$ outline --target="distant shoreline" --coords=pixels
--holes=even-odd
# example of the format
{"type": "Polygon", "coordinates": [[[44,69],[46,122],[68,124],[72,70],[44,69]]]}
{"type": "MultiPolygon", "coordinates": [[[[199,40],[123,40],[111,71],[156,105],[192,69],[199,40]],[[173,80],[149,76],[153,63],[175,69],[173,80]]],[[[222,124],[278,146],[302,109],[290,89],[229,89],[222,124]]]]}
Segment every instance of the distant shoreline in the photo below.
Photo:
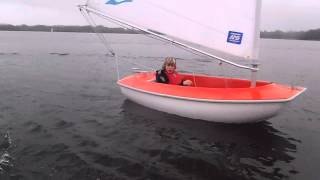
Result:
{"type": "Polygon", "coordinates": [[[102,26],[96,26],[94,29],[90,26],[72,26],[56,25],[52,26],[40,25],[31,26],[25,25],[16,25],[0,24],[0,31],[27,31],[46,32],[71,32],[90,33],[98,32],[101,33],[116,33],[131,34],[135,34],[139,33],[139,31],[131,30],[132,29],[116,28],[110,28],[102,26]]]}
{"type": "MultiPolygon", "coordinates": [[[[72,32],[89,33],[93,33],[95,29],[95,31],[101,33],[110,33],[133,34],[137,34],[141,33],[140,31],[128,29],[120,28],[110,28],[102,26],[98,26],[94,29],[90,26],[72,26],[56,25],[52,26],[42,25],[36,25],[32,26],[26,25],[18,25],[0,24],[0,31],[25,31],[48,32],[72,32]]],[[[262,31],[260,32],[260,36],[261,38],[270,39],[281,39],[304,40],[311,40],[320,41],[320,27],[319,29],[315,29],[306,31],[292,31],[286,32],[278,30],[276,31],[262,31]]]]}
{"type": "Polygon", "coordinates": [[[315,29],[306,31],[292,31],[286,32],[278,30],[276,31],[262,31],[260,32],[260,36],[261,38],[272,39],[282,39],[301,40],[307,40],[320,41],[320,27],[319,29],[315,29]]]}

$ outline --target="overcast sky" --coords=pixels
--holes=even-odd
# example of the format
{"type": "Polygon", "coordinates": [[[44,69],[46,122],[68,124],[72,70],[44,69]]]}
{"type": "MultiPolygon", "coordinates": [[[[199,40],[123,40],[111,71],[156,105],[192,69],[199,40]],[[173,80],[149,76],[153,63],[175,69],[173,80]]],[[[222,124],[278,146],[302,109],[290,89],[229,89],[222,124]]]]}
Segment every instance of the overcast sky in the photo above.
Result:
{"type": "MultiPolygon", "coordinates": [[[[21,24],[34,25],[38,24],[53,25],[88,25],[80,13],[76,5],[83,4],[87,0],[14,0],[0,0],[0,23],[19,25],[21,24]]],[[[302,30],[306,30],[320,28],[320,0],[263,0],[262,9],[261,30],[282,30],[286,31],[291,30],[295,31],[302,30]]]]}

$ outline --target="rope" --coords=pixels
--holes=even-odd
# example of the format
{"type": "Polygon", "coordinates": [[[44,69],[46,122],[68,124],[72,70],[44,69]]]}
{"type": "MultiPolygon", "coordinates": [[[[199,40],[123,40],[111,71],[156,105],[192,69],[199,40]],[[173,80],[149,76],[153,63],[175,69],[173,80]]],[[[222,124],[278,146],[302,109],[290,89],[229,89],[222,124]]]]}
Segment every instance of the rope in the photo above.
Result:
{"type": "MultiPolygon", "coordinates": [[[[221,70],[221,74],[223,77],[225,77],[224,73],[225,71],[223,67],[223,63],[221,62],[219,62],[219,65],[221,70]]],[[[228,79],[226,78],[224,78],[224,84],[226,89],[227,87],[228,89],[229,84],[228,86],[228,79]]]]}
{"type": "MultiPolygon", "coordinates": [[[[89,11],[85,11],[85,12],[80,9],[80,11],[87,21],[91,26],[93,31],[98,37],[103,44],[107,49],[111,55],[115,58],[116,68],[117,73],[117,77],[118,81],[120,78],[119,61],[119,56],[116,54],[107,41],[104,35],[98,32],[97,31],[93,26],[95,27],[97,26],[92,17],[90,16],[89,11]]],[[[130,64],[136,65],[141,67],[149,69],[153,71],[156,70],[152,67],[148,66],[137,63],[134,63],[130,61],[123,59],[120,61],[124,61],[130,64]]],[[[124,24],[114,22],[114,23],[119,25],[122,27],[128,28],[129,27],[122,25],[124,24]]],[[[122,56],[120,57],[124,57],[126,56],[122,56]]],[[[99,16],[98,13],[97,16],[99,16]]]]}
{"type": "Polygon", "coordinates": [[[84,17],[91,26],[90,26],[95,33],[98,37],[102,43],[113,57],[115,58],[115,62],[117,75],[117,80],[121,79],[120,78],[119,63],[119,61],[118,57],[113,50],[109,45],[104,35],[98,32],[97,31],[94,27],[92,26],[97,27],[93,19],[90,15],[88,11],[83,12],[81,8],[80,7],[80,11],[84,17]]]}
{"type": "Polygon", "coordinates": [[[117,75],[117,79],[119,82],[120,77],[119,66],[118,59],[118,55],[115,54],[114,58],[115,56],[116,67],[117,75]]]}
{"type": "Polygon", "coordinates": [[[81,11],[83,15],[87,21],[91,26],[90,26],[95,34],[96,34],[106,48],[113,57],[115,54],[115,53],[111,47],[109,45],[104,35],[96,30],[97,29],[92,27],[97,27],[97,26],[92,17],[90,16],[89,11],[87,11],[83,12],[80,8],[80,13],[81,11]]]}
{"type": "Polygon", "coordinates": [[[197,86],[195,78],[195,73],[193,71],[193,77],[194,83],[194,87],[198,87],[197,86]]]}

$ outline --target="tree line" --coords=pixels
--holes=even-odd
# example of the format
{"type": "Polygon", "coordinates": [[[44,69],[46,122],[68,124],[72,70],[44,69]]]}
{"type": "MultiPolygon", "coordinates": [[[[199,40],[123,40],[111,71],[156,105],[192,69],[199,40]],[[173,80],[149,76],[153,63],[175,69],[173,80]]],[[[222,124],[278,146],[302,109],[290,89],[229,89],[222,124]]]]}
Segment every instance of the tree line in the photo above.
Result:
{"type": "MultiPolygon", "coordinates": [[[[56,25],[54,26],[38,25],[31,26],[27,25],[18,25],[0,24],[0,31],[39,31],[48,32],[52,31],[57,32],[93,32],[95,31],[101,33],[124,33],[131,34],[142,33],[136,30],[120,28],[110,28],[102,26],[96,26],[93,31],[92,26],[70,26],[56,25]]],[[[292,31],[286,32],[278,30],[276,31],[264,31],[260,32],[260,37],[262,38],[281,39],[285,39],[308,40],[320,40],[320,29],[312,29],[314,30],[302,31],[292,31]]]]}
{"type": "Polygon", "coordinates": [[[50,32],[52,31],[57,32],[90,32],[109,33],[123,33],[132,34],[137,33],[139,32],[131,29],[117,28],[110,28],[102,26],[97,26],[93,28],[91,27],[93,26],[70,26],[56,25],[52,26],[40,25],[28,26],[30,25],[14,25],[4,24],[0,24],[0,31],[31,31],[50,32]]]}
{"type": "Polygon", "coordinates": [[[269,31],[264,31],[260,32],[260,37],[263,38],[280,39],[287,39],[304,40],[320,40],[320,29],[312,29],[314,30],[302,31],[291,31],[287,32],[281,31],[280,30],[268,32],[269,31]]]}

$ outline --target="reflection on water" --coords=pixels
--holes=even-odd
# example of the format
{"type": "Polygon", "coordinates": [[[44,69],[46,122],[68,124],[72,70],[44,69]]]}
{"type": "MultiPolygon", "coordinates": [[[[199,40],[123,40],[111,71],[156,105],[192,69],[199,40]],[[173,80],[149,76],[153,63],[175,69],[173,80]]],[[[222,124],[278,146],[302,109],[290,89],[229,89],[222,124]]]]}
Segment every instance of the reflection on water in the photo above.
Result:
{"type": "Polygon", "coordinates": [[[296,151],[296,145],[299,141],[289,137],[275,129],[268,122],[238,126],[212,123],[179,117],[152,110],[136,104],[128,100],[123,103],[124,115],[124,119],[126,119],[126,123],[131,123],[131,128],[138,128],[140,133],[144,135],[144,140],[153,146],[140,146],[141,155],[150,158],[155,162],[157,162],[157,166],[170,167],[167,171],[171,173],[182,171],[184,176],[183,178],[193,177],[209,179],[213,177],[241,179],[248,179],[252,178],[281,179],[289,176],[290,173],[298,173],[295,169],[288,169],[286,165],[295,159],[289,154],[296,151]],[[159,144],[153,144],[156,139],[159,144]]]}
{"type": "Polygon", "coordinates": [[[169,179],[223,179],[285,179],[299,172],[289,165],[295,159],[291,154],[297,150],[296,145],[299,141],[275,129],[267,122],[257,124],[241,125],[234,126],[184,118],[149,109],[125,99],[117,117],[110,117],[107,111],[103,112],[98,109],[76,109],[82,116],[69,116],[67,110],[62,109],[58,106],[51,105],[41,106],[40,110],[42,120],[31,120],[15,124],[16,127],[23,128],[17,131],[13,131],[15,139],[13,143],[20,145],[10,148],[8,136],[1,136],[0,153],[13,154],[14,158],[10,160],[11,166],[0,165],[5,171],[0,174],[1,179],[107,179],[169,179]],[[44,112],[48,108],[52,110],[44,112]],[[104,118],[100,122],[99,117],[104,118]]]}

